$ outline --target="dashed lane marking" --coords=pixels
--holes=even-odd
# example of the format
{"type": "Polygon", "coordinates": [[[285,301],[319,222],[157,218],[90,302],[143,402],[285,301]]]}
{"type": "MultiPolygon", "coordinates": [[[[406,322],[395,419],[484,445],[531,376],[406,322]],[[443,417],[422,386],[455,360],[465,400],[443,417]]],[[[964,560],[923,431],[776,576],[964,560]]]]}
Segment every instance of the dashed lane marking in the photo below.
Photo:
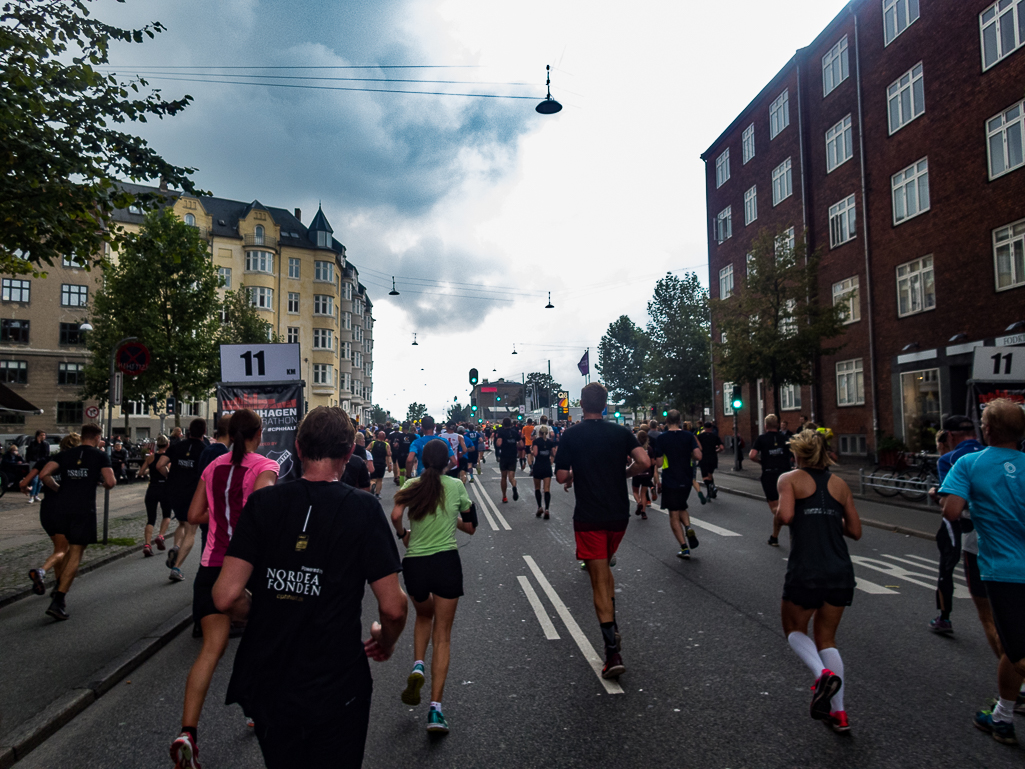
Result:
{"type": "MultiPolygon", "coordinates": [[[[690,519],[692,525],[724,537],[741,537],[743,535],[707,522],[696,519],[692,516],[690,519]]],[[[668,516],[670,512],[660,508],[656,508],[668,516]]]]}
{"type": "MultiPolygon", "coordinates": [[[[908,564],[917,568],[926,568],[930,567],[938,570],[939,566],[938,562],[932,562],[922,559],[927,562],[924,564],[917,560],[910,560],[906,558],[885,554],[880,554],[885,558],[903,563],[908,564]]],[[[955,566],[954,577],[963,580],[964,582],[963,569],[961,574],[958,574],[958,570],[955,566]]]]}
{"type": "Polygon", "coordinates": [[[490,506],[491,510],[504,529],[507,531],[511,530],[511,527],[503,515],[500,513],[495,504],[486,491],[482,488],[478,488],[474,484],[474,489],[482,505],[490,506]]]}
{"type": "Polygon", "coordinates": [[[484,503],[476,489],[476,486],[472,487],[480,505],[481,510],[493,531],[498,531],[499,527],[496,523],[485,503],[484,503]]]}
{"type": "Polygon", "coordinates": [[[560,637],[556,629],[539,598],[526,576],[518,576],[517,578],[542,628],[547,640],[559,640],[560,637]]]}

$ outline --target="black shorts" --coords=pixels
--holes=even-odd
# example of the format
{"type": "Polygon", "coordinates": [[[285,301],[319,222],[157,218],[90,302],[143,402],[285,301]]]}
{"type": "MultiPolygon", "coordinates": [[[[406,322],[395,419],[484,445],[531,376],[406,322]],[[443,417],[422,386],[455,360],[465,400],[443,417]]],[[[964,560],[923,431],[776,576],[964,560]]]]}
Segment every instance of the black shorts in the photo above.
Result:
{"type": "Polygon", "coordinates": [[[463,596],[463,574],[458,550],[454,549],[427,556],[403,558],[403,576],[407,591],[416,602],[421,603],[425,601],[432,595],[442,598],[453,599],[463,596]]]}
{"type": "Polygon", "coordinates": [[[996,629],[1005,653],[1010,661],[1015,664],[1025,658],[1025,613],[1022,609],[1025,604],[1025,583],[1017,583],[985,581],[984,585],[991,606],[996,629]]]}
{"type": "Polygon", "coordinates": [[[636,489],[641,487],[650,488],[653,484],[653,476],[650,472],[638,475],[632,477],[631,482],[632,487],[636,489]]]}
{"type": "Polygon", "coordinates": [[[500,456],[499,459],[500,471],[504,472],[515,471],[517,468],[517,456],[510,457],[500,456]]]}
{"type": "Polygon", "coordinates": [[[702,458],[699,463],[699,468],[702,476],[707,476],[712,474],[717,469],[718,465],[717,456],[713,454],[711,459],[702,458]]]}
{"type": "Polygon", "coordinates": [[[188,511],[192,500],[192,496],[177,496],[177,497],[167,492],[164,503],[170,507],[171,517],[182,523],[187,523],[188,519],[188,511]]]}
{"type": "Polygon", "coordinates": [[[478,460],[478,451],[474,450],[475,451],[468,451],[465,456],[466,459],[469,465],[473,465],[477,464],[478,460]]]}
{"type": "Polygon", "coordinates": [[[531,471],[531,477],[535,479],[547,479],[553,477],[553,471],[551,461],[545,461],[535,458],[531,471]]]}
{"type": "Polygon", "coordinates": [[[79,512],[69,513],[61,511],[56,514],[56,532],[64,535],[69,544],[85,546],[97,543],[97,517],[96,510],[90,512],[79,512]]]}
{"type": "Polygon", "coordinates": [[[148,486],[145,497],[145,503],[148,525],[155,525],[156,521],[157,508],[159,504],[162,518],[166,519],[170,517],[170,508],[166,500],[162,483],[153,483],[148,486]]]}
{"type": "Polygon", "coordinates": [[[460,474],[459,468],[453,468],[446,471],[445,475],[454,478],[458,479],[460,474]]]}
{"type": "Polygon", "coordinates": [[[59,528],[59,517],[56,503],[56,499],[50,491],[51,498],[45,496],[40,506],[40,523],[48,537],[52,537],[60,533],[59,528]]]}
{"type": "Polygon", "coordinates": [[[470,464],[466,456],[464,455],[459,458],[458,463],[458,469],[461,471],[468,471],[470,464]]]}
{"type": "Polygon", "coordinates": [[[663,485],[661,505],[662,509],[670,511],[676,510],[683,511],[688,509],[688,499],[693,486],[687,486],[683,488],[667,488],[663,485]]]}
{"type": "Polygon", "coordinates": [[[854,588],[825,588],[794,586],[784,586],[782,599],[809,610],[819,609],[825,604],[838,607],[850,606],[853,600],[854,588]]]}
{"type": "Polygon", "coordinates": [[[386,463],[384,462],[380,463],[380,466],[376,461],[374,464],[374,472],[370,474],[370,479],[383,479],[385,475],[386,469],[386,463]]]}
{"type": "Polygon", "coordinates": [[[962,550],[965,578],[970,595],[974,598],[988,598],[985,585],[982,581],[978,565],[978,555],[962,550]]]}
{"type": "Polygon", "coordinates": [[[780,477],[784,471],[763,471],[760,477],[761,483],[766,500],[770,502],[779,500],[779,495],[777,485],[780,477]]]}
{"type": "Polygon", "coordinates": [[[205,616],[222,613],[217,610],[212,597],[212,589],[221,571],[221,566],[200,566],[193,584],[193,621],[198,624],[205,616]]]}

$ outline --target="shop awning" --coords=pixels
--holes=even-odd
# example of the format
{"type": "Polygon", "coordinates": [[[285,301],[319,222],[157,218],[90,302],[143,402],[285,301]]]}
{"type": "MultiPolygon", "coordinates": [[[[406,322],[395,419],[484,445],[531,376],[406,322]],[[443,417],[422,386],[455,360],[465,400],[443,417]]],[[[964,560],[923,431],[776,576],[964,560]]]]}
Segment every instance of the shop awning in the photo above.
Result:
{"type": "Polygon", "coordinates": [[[4,384],[0,384],[0,413],[12,413],[31,414],[38,415],[43,413],[43,410],[38,408],[29,402],[16,392],[11,389],[4,384]]]}

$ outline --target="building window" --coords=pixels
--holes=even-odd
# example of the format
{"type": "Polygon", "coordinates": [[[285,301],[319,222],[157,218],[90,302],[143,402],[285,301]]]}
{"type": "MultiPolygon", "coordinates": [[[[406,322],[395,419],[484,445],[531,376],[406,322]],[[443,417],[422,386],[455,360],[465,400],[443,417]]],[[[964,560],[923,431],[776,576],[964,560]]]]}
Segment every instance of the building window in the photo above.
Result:
{"type": "Polygon", "coordinates": [[[725,416],[732,416],[734,412],[732,405],[732,398],[733,382],[724,382],[722,386],[723,400],[723,411],[725,416]]]}
{"type": "Polygon", "coordinates": [[[933,309],[936,305],[934,278],[933,256],[926,256],[898,266],[897,271],[898,315],[902,317],[933,309]]]}
{"type": "Polygon", "coordinates": [[[265,228],[261,225],[256,225],[254,232],[254,243],[258,245],[264,245],[265,228]]]}
{"type": "Polygon", "coordinates": [[[315,261],[315,274],[314,279],[317,281],[334,283],[333,271],[334,263],[327,261],[315,261]]]}
{"type": "Polygon", "coordinates": [[[716,224],[717,242],[720,244],[732,236],[732,226],[731,207],[728,206],[718,214],[716,224]]]}
{"type": "Polygon", "coordinates": [[[352,354],[351,342],[347,341],[340,343],[340,351],[342,359],[350,359],[352,354]]]}
{"type": "Polygon", "coordinates": [[[781,388],[781,410],[787,411],[800,410],[802,407],[801,394],[801,389],[799,385],[791,384],[784,384],[781,388]]]}
{"type": "Polygon", "coordinates": [[[346,330],[351,330],[352,326],[351,321],[351,312],[344,312],[344,326],[346,330]]]}
{"type": "Polygon", "coordinates": [[[330,248],[332,244],[332,237],[331,233],[324,231],[318,231],[317,236],[317,246],[325,248],[330,248]]]}
{"type": "MultiPolygon", "coordinates": [[[[1025,102],[1020,102],[987,122],[989,165],[989,175],[992,179],[1016,169],[1025,164],[1025,155],[1023,155],[1023,112],[1025,112],[1025,102]]],[[[6,288],[4,294],[6,301],[6,288]]]]}
{"type": "Polygon", "coordinates": [[[130,204],[127,209],[130,214],[141,215],[144,213],[140,205],[134,204],[130,204]]]}
{"type": "Polygon", "coordinates": [[[342,387],[341,389],[347,392],[351,392],[351,374],[347,372],[343,376],[342,387]]]}
{"type": "Polygon", "coordinates": [[[222,287],[226,289],[231,289],[231,275],[232,271],[231,268],[225,267],[219,267],[217,270],[219,276],[222,282],[222,287]]]}
{"type": "Polygon", "coordinates": [[[361,368],[363,364],[363,357],[362,352],[356,351],[353,354],[353,366],[356,368],[361,368]]]}
{"type": "Polygon", "coordinates": [[[329,295],[314,295],[314,314],[316,315],[333,316],[333,297],[329,295]]]}
{"type": "Polygon", "coordinates": [[[2,301],[9,302],[30,303],[30,281],[26,280],[4,278],[2,281],[2,301]]]}
{"type": "Polygon", "coordinates": [[[273,310],[273,289],[262,287],[249,287],[250,300],[253,306],[259,309],[268,310],[273,310]]]}
{"type": "Polygon", "coordinates": [[[791,158],[787,158],[781,165],[774,169],[772,174],[773,194],[773,206],[777,205],[783,200],[792,195],[792,165],[791,158]]]}
{"type": "Polygon", "coordinates": [[[297,327],[287,327],[287,343],[292,344],[298,344],[300,336],[300,329],[297,327]]]}
{"type": "Polygon", "coordinates": [[[716,159],[716,184],[717,188],[721,187],[730,177],[729,152],[728,148],[716,159]]]}
{"type": "Polygon", "coordinates": [[[778,97],[772,102],[769,109],[770,113],[770,140],[774,138],[789,125],[789,105],[788,88],[778,97]]]}
{"type": "Polygon", "coordinates": [[[893,134],[905,125],[924,113],[925,109],[924,96],[924,85],[923,64],[919,63],[890,85],[887,90],[889,125],[889,134],[893,134]]]}
{"type": "Polygon", "coordinates": [[[144,401],[126,401],[122,407],[124,413],[130,416],[147,416],[150,412],[150,407],[148,403],[144,401]]]}
{"type": "Polygon", "coordinates": [[[861,405],[865,404],[864,386],[863,359],[859,358],[836,363],[837,406],[845,406],[861,405]]]}
{"type": "Polygon", "coordinates": [[[851,114],[846,117],[826,132],[827,173],[832,171],[852,157],[853,153],[852,125],[851,114]]]}
{"type": "Polygon", "coordinates": [[[754,125],[753,123],[744,130],[742,137],[742,146],[743,164],[746,164],[755,157],[755,144],[754,125]]]}
{"type": "Polygon", "coordinates": [[[81,425],[84,420],[84,404],[80,401],[66,402],[68,401],[58,401],[56,404],[56,423],[63,425],[81,425]]]}
{"type": "Polygon", "coordinates": [[[883,0],[884,30],[885,45],[888,45],[912,23],[919,18],[919,0],[883,0]]]}
{"type": "Polygon", "coordinates": [[[196,227],[196,219],[194,215],[190,213],[185,215],[184,219],[184,223],[188,226],[192,227],[196,227]]]}
{"type": "Polygon", "coordinates": [[[25,344],[29,344],[29,321],[16,319],[0,319],[0,342],[25,344]]]}
{"type": "Polygon", "coordinates": [[[364,339],[363,329],[362,326],[356,325],[353,330],[354,332],[354,337],[356,342],[362,343],[364,339]]]}
{"type": "Polygon", "coordinates": [[[1013,52],[1025,42],[1025,0],[999,0],[980,14],[980,30],[982,45],[983,70],[986,70],[1013,52]]]}
{"type": "Polygon", "coordinates": [[[58,385],[81,385],[85,383],[84,370],[84,364],[78,363],[65,363],[63,362],[58,364],[58,385]]]}
{"type": "Polygon", "coordinates": [[[755,185],[745,192],[744,201],[745,221],[745,225],[749,225],[756,220],[758,215],[757,210],[757,186],[755,185]]]}
{"type": "Polygon", "coordinates": [[[823,97],[827,96],[849,76],[848,56],[848,39],[845,35],[822,59],[823,83],[823,97]]]}
{"type": "Polygon", "coordinates": [[[27,369],[27,361],[9,360],[0,361],[0,382],[8,384],[28,384],[27,369]]]}
{"type": "Polygon", "coordinates": [[[290,257],[288,260],[288,277],[291,279],[300,279],[301,264],[301,260],[298,258],[290,257]]]}
{"type": "Polygon", "coordinates": [[[867,456],[867,443],[865,435],[839,435],[839,444],[840,454],[850,456],[867,456]]]}
{"type": "Polygon", "coordinates": [[[59,329],[59,343],[63,345],[80,345],[84,343],[84,335],[80,328],[80,324],[76,323],[65,323],[61,322],[59,329]]]}
{"type": "Polygon", "coordinates": [[[935,445],[935,433],[939,430],[941,421],[939,369],[935,368],[920,371],[901,373],[901,398],[904,441],[912,451],[932,450],[935,445]]]}
{"type": "Polygon", "coordinates": [[[83,307],[87,305],[88,299],[88,286],[82,285],[66,284],[62,284],[61,289],[61,306],[70,307],[83,307]]]}
{"type": "Polygon", "coordinates": [[[928,181],[928,162],[927,157],[892,176],[893,216],[895,225],[929,210],[930,204],[928,181]]]}
{"type": "Polygon", "coordinates": [[[833,306],[841,306],[841,315],[844,325],[860,321],[860,313],[859,280],[858,275],[833,284],[832,288],[833,306]]]}
{"type": "Polygon", "coordinates": [[[730,264],[720,270],[719,275],[719,298],[724,299],[728,298],[733,294],[734,286],[733,264],[730,264]]]}
{"type": "Polygon", "coordinates": [[[329,329],[314,328],[313,331],[313,349],[329,350],[333,350],[333,331],[329,329]]]}
{"type": "Polygon", "coordinates": [[[796,244],[795,237],[795,227],[790,227],[776,239],[775,246],[775,255],[778,260],[781,256],[781,252],[786,253],[793,253],[796,244]]]}
{"type": "Polygon", "coordinates": [[[332,366],[329,364],[313,364],[313,376],[314,384],[327,385],[332,385],[332,366]]]}
{"type": "Polygon", "coordinates": [[[852,194],[829,208],[830,247],[834,248],[856,238],[856,218],[855,195],[852,194]]]}
{"type": "Polygon", "coordinates": [[[298,314],[300,311],[300,294],[297,292],[289,292],[287,302],[287,312],[290,314],[298,314]]]}
{"type": "Polygon", "coordinates": [[[797,305],[796,299],[787,299],[780,310],[779,330],[783,337],[791,337],[796,335],[798,330],[797,305]]]}
{"type": "Polygon", "coordinates": [[[247,251],[245,261],[245,270],[248,272],[260,272],[272,274],[274,270],[273,261],[273,253],[265,251],[247,251]]]}
{"type": "Polygon", "coordinates": [[[994,230],[993,235],[995,267],[996,271],[996,285],[998,291],[1025,285],[1025,219],[1011,225],[994,230]]]}

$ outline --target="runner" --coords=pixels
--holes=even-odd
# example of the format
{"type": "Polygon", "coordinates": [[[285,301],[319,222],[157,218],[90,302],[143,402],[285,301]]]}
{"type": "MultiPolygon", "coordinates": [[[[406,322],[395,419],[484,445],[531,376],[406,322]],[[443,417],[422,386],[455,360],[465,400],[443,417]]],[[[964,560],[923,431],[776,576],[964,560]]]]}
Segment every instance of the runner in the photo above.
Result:
{"type": "Polygon", "coordinates": [[[374,472],[371,476],[373,491],[376,498],[380,499],[386,470],[392,470],[392,454],[391,447],[387,441],[385,431],[381,430],[376,433],[376,438],[371,444],[370,451],[374,464],[374,472]]]}
{"type": "Polygon", "coordinates": [[[511,483],[514,502],[519,499],[515,476],[517,461],[518,446],[521,436],[518,431],[512,428],[512,420],[506,416],[503,420],[502,426],[495,434],[495,451],[499,461],[499,467],[501,475],[500,482],[503,503],[507,503],[507,482],[511,483]]]}
{"type": "Polygon", "coordinates": [[[443,473],[449,464],[447,454],[440,442],[430,442],[423,449],[425,469],[419,478],[408,481],[396,494],[391,520],[397,536],[407,548],[402,564],[406,589],[413,601],[416,613],[414,633],[414,663],[400,700],[412,707],[420,703],[420,690],[425,682],[425,658],[428,646],[432,641],[434,649],[431,664],[431,700],[427,728],[430,732],[449,733],[449,726],[442,711],[442,699],[450,661],[452,626],[459,598],[463,595],[463,578],[455,532],[457,528],[471,535],[476,531],[476,515],[463,484],[443,473]],[[403,526],[403,514],[408,507],[410,530],[403,526]]]}
{"type": "Polygon", "coordinates": [[[779,504],[779,494],[777,488],[779,477],[790,470],[792,465],[792,455],[788,443],[778,431],[779,423],[776,415],[770,414],[764,418],[765,432],[756,439],[748,457],[753,461],[760,461],[762,467],[761,484],[770,510],[773,514],[773,525],[772,534],[767,541],[770,546],[779,547],[778,539],[781,528],[776,512],[779,504]]]}
{"type": "MultiPolygon", "coordinates": [[[[365,462],[368,478],[372,478],[375,471],[373,459],[371,454],[366,447],[366,438],[362,432],[357,432],[355,436],[355,441],[354,456],[358,456],[365,462]]],[[[367,488],[362,490],[369,490],[371,484],[368,482],[367,488]]]]}
{"type": "Polygon", "coordinates": [[[365,492],[370,492],[372,482],[365,457],[365,452],[354,440],[353,452],[348,458],[344,472],[341,478],[341,482],[365,492]],[[364,452],[362,457],[359,452],[364,452]]]}
{"type": "Polygon", "coordinates": [[[531,474],[533,481],[538,508],[535,516],[550,520],[550,502],[551,498],[550,487],[553,474],[552,461],[556,454],[556,443],[550,439],[550,429],[546,424],[542,424],[539,428],[538,436],[532,442],[532,450],[533,460],[531,474]],[[544,504],[542,509],[542,484],[543,486],[543,498],[544,504]]]}
{"type": "Polygon", "coordinates": [[[416,477],[423,472],[425,468],[422,457],[422,452],[425,445],[432,440],[443,440],[449,447],[450,467],[454,462],[455,452],[451,449],[451,444],[440,436],[435,435],[435,420],[429,416],[425,416],[421,421],[421,436],[412,442],[406,461],[408,478],[416,477]]]}
{"type": "Polygon", "coordinates": [[[144,528],[144,538],[143,557],[152,557],[153,530],[156,523],[157,508],[159,504],[161,515],[161,522],[159,531],[155,541],[158,549],[162,551],[166,549],[164,536],[169,526],[170,518],[170,507],[166,500],[166,477],[155,469],[157,462],[166,452],[170,444],[166,436],[158,435],[153,451],[145,458],[138,474],[139,478],[149,478],[145,499],[147,522],[144,528]]]}
{"type": "Polygon", "coordinates": [[[198,769],[198,725],[204,702],[215,670],[228,644],[232,621],[227,614],[219,612],[213,603],[212,590],[221,570],[230,539],[249,496],[256,490],[274,485],[278,477],[279,463],[255,453],[262,439],[262,421],[256,413],[248,409],[239,409],[230,418],[227,431],[233,450],[214,459],[203,471],[187,515],[191,525],[209,524],[209,533],[194,584],[193,594],[193,622],[201,625],[203,644],[186,681],[181,731],[169,749],[176,769],[198,769]]]}
{"type": "MultiPolygon", "coordinates": [[[[53,544],[53,551],[40,568],[29,570],[29,577],[35,595],[45,595],[44,583],[47,570],[53,568],[56,582],[59,585],[63,564],[69,548],[67,539],[59,530],[57,494],[40,482],[38,484],[44,487],[43,498],[40,507],[40,522],[53,544]]],[[[29,494],[34,489],[39,475],[50,461],[48,455],[39,458],[31,471],[21,483],[22,490],[28,488],[29,494]]],[[[60,443],[59,450],[63,451],[79,446],[81,441],[79,434],[73,432],[65,436],[60,443]]],[[[59,485],[61,477],[55,476],[55,480],[59,485]]]]}
{"type": "Polygon", "coordinates": [[[692,460],[702,460],[702,453],[697,440],[691,432],[682,429],[680,411],[671,408],[666,418],[667,430],[659,434],[653,446],[653,453],[656,458],[662,458],[662,498],[661,507],[669,512],[671,529],[680,547],[676,557],[686,560],[690,559],[692,549],[699,547],[699,541],[691,525],[688,510],[688,499],[694,483],[692,460]]]}
{"type": "MultiPolygon", "coordinates": [[[[652,489],[654,481],[654,460],[646,472],[633,476],[631,484],[634,498],[637,505],[635,515],[640,516],[643,520],[647,520],[646,510],[650,502],[648,495],[652,489]]],[[[636,433],[636,437],[640,446],[648,454],[649,459],[653,459],[653,447],[650,442],[648,434],[643,428],[636,433]]]]}
{"type": "Polygon", "coordinates": [[[456,430],[455,424],[450,422],[445,426],[445,431],[440,437],[449,443],[452,453],[450,456],[454,456],[456,460],[455,465],[445,473],[450,477],[458,479],[465,483],[465,476],[463,471],[465,452],[465,444],[463,439],[456,430]]]}
{"type": "Polygon", "coordinates": [[[534,460],[534,456],[531,451],[533,436],[535,429],[532,418],[528,418],[521,430],[524,447],[524,459],[521,463],[521,469],[525,469],[524,460],[528,464],[532,465],[534,460]]]}
{"type": "Polygon", "coordinates": [[[724,445],[717,432],[713,428],[711,422],[704,422],[704,428],[697,437],[702,453],[702,458],[699,464],[702,479],[706,485],[707,497],[710,500],[717,497],[717,488],[714,482],[714,473],[718,466],[718,453],[724,451],[724,445]]]}
{"type": "Polygon", "coordinates": [[[629,429],[603,420],[602,413],[607,404],[607,391],[602,384],[595,382],[583,387],[581,393],[582,421],[564,431],[556,458],[557,481],[568,491],[575,485],[574,529],[578,559],[583,560],[590,577],[596,614],[600,624],[605,653],[602,677],[609,679],[617,678],[626,671],[620,652],[621,646],[615,615],[615,584],[609,561],[618,548],[630,519],[630,506],[625,487],[627,478],[646,471],[650,462],[629,429]]]}
{"type": "Polygon", "coordinates": [[[108,457],[100,448],[102,444],[102,430],[92,423],[82,426],[80,444],[61,452],[49,461],[40,473],[43,484],[57,495],[57,521],[54,532],[64,536],[69,546],[62,565],[58,587],[52,594],[52,600],[46,614],[57,620],[63,621],[69,618],[65,598],[76,576],[85,548],[97,542],[96,486],[101,483],[107,489],[115,487],[116,482],[108,457]]]}
{"type": "Polygon", "coordinates": [[[774,515],[780,525],[790,526],[790,550],[781,606],[782,624],[790,646],[816,677],[810,712],[812,718],[824,722],[838,732],[849,732],[850,726],[844,707],[844,665],[835,643],[835,635],[845,607],[851,605],[855,586],[854,571],[844,538],[861,539],[861,525],[850,489],[843,480],[829,472],[828,467],[833,464],[825,439],[817,433],[805,429],[789,442],[797,461],[798,469],[783,474],[778,481],[779,495],[778,511],[774,515]],[[814,642],[807,634],[808,622],[814,620],[814,642]]]}
{"type": "Polygon", "coordinates": [[[982,414],[982,433],[989,448],[962,456],[949,471],[939,491],[944,494],[943,513],[948,521],[958,520],[966,507],[971,507],[971,523],[978,532],[978,566],[1003,651],[997,673],[999,700],[992,710],[981,709],[974,717],[975,725],[1001,743],[1017,744],[1012,716],[1025,678],[1025,567],[1025,456],[1017,449],[1025,431],[1025,411],[1011,400],[1002,398],[988,402],[982,414]]]}
{"type": "Polygon", "coordinates": [[[162,457],[157,460],[157,471],[164,473],[167,479],[165,489],[166,499],[178,524],[174,533],[174,544],[168,551],[166,565],[170,569],[169,580],[173,582],[184,582],[185,576],[181,568],[193,546],[197,527],[188,522],[188,511],[200,478],[199,459],[206,446],[202,439],[206,432],[206,423],[204,419],[198,418],[191,421],[189,427],[189,437],[171,445],[162,457]]]}
{"type": "Polygon", "coordinates": [[[480,459],[480,452],[483,445],[483,435],[471,424],[467,429],[463,436],[466,447],[466,457],[468,472],[468,483],[474,483],[473,475],[480,459]]]}
{"type": "MultiPolygon", "coordinates": [[[[42,460],[48,461],[50,456],[50,444],[46,439],[46,433],[42,430],[37,430],[33,440],[26,448],[25,459],[32,466],[42,460]]],[[[28,503],[39,502],[42,484],[36,472],[28,492],[28,503]]],[[[23,492],[26,486],[21,486],[23,492]]]]}

